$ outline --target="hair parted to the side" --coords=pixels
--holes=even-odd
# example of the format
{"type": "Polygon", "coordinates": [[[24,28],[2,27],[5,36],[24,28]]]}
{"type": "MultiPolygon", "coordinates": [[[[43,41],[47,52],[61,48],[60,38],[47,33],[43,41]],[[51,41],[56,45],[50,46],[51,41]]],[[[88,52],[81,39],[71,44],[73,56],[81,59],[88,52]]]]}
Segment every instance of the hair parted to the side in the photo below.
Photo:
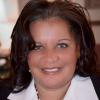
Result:
{"type": "Polygon", "coordinates": [[[32,78],[31,74],[29,71],[29,67],[27,61],[27,57],[28,53],[31,49],[31,44],[35,43],[30,34],[29,26],[31,22],[33,22],[40,19],[45,19],[54,17],[58,17],[62,19],[66,22],[69,22],[71,27],[70,27],[76,41],[80,47],[80,56],[77,62],[77,68],[75,74],[77,74],[84,77],[85,76],[89,76],[95,73],[96,69],[96,62],[95,45],[95,41],[93,33],[90,25],[86,18],[86,16],[84,12],[84,8],[79,5],[80,4],[73,3],[69,1],[65,0],[56,0],[51,2],[44,0],[30,0],[23,9],[19,17],[13,30],[11,38],[12,38],[11,51],[11,64],[13,68],[14,72],[14,91],[12,92],[18,92],[28,87],[32,78]]]}

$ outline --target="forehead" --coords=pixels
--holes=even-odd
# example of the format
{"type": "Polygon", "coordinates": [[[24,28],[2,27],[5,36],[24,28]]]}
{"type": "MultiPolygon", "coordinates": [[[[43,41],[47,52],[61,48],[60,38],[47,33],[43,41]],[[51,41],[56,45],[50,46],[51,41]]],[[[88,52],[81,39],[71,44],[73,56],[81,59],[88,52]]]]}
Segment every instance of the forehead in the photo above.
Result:
{"type": "MultiPolygon", "coordinates": [[[[30,31],[32,35],[36,35],[36,33],[43,33],[41,32],[45,33],[48,33],[47,36],[48,35],[54,32],[56,33],[57,31],[62,33],[63,32],[68,32],[66,33],[70,32],[70,24],[66,21],[62,19],[58,18],[50,18],[46,19],[40,19],[35,21],[30,24],[30,31]]],[[[47,34],[43,34],[45,35],[47,34]]]]}
{"type": "Polygon", "coordinates": [[[66,20],[66,23],[63,19],[57,18],[51,18],[47,19],[41,19],[31,23],[30,26],[30,32],[34,41],[36,42],[40,42],[48,44],[48,43],[52,43],[52,44],[57,42],[58,41],[65,39],[76,42],[70,30],[70,25],[66,20]]]}
{"type": "Polygon", "coordinates": [[[52,18],[42,19],[41,19],[31,22],[30,27],[30,31],[32,38],[35,42],[40,41],[45,42],[58,41],[60,39],[66,38],[70,39],[76,43],[78,43],[76,33],[75,34],[73,30],[72,32],[71,26],[72,28],[72,24],[66,20],[58,17],[50,17],[52,18]]]}

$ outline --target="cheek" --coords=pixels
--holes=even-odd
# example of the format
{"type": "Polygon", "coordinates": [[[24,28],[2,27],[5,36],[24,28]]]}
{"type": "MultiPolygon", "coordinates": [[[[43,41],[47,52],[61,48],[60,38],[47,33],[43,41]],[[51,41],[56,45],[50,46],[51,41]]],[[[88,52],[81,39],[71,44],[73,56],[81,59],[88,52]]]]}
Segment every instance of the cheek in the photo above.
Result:
{"type": "Polygon", "coordinates": [[[77,59],[77,55],[75,51],[71,52],[72,51],[63,53],[63,55],[61,57],[61,61],[65,67],[65,71],[64,72],[66,77],[67,75],[69,78],[72,77],[75,71],[76,67],[77,59]]]}
{"type": "Polygon", "coordinates": [[[38,64],[39,60],[39,56],[38,55],[36,56],[35,54],[29,53],[28,58],[28,64],[30,68],[35,68],[33,67],[38,66],[39,62],[38,64]]]}
{"type": "Polygon", "coordinates": [[[62,63],[66,64],[70,67],[75,67],[77,62],[77,54],[75,50],[71,50],[63,52],[60,56],[61,59],[60,59],[62,63]]]}

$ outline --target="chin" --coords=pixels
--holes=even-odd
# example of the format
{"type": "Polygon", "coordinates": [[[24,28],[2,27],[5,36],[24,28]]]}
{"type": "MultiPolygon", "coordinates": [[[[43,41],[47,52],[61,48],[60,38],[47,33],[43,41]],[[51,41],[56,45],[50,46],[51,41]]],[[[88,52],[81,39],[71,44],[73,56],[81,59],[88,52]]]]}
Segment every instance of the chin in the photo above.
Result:
{"type": "Polygon", "coordinates": [[[50,80],[46,81],[48,80],[42,82],[42,86],[47,89],[56,90],[54,89],[59,89],[67,85],[68,82],[66,81],[58,80],[54,79],[56,80],[50,80]]]}

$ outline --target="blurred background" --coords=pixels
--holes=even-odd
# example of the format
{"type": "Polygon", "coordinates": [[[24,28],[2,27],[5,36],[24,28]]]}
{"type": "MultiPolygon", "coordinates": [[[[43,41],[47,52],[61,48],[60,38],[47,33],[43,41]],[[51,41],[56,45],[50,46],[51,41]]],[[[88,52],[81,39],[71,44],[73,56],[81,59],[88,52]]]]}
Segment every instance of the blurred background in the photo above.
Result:
{"type": "MultiPolygon", "coordinates": [[[[21,11],[23,7],[29,0],[0,0],[0,92],[1,90],[0,95],[0,100],[3,100],[2,97],[5,93],[5,97],[6,96],[8,92],[4,91],[4,89],[8,91],[12,90],[11,89],[9,84],[11,84],[11,81],[10,80],[13,73],[12,74],[12,70],[10,64],[9,58],[10,52],[11,40],[10,38],[12,30],[21,11]]],[[[97,62],[99,67],[100,65],[100,0],[72,0],[70,1],[75,2],[80,3],[80,4],[88,9],[90,15],[92,26],[93,32],[94,30],[94,34],[96,41],[96,52],[98,56],[98,60],[97,62]]],[[[54,0],[50,0],[48,1],[52,1],[54,0]]]]}

